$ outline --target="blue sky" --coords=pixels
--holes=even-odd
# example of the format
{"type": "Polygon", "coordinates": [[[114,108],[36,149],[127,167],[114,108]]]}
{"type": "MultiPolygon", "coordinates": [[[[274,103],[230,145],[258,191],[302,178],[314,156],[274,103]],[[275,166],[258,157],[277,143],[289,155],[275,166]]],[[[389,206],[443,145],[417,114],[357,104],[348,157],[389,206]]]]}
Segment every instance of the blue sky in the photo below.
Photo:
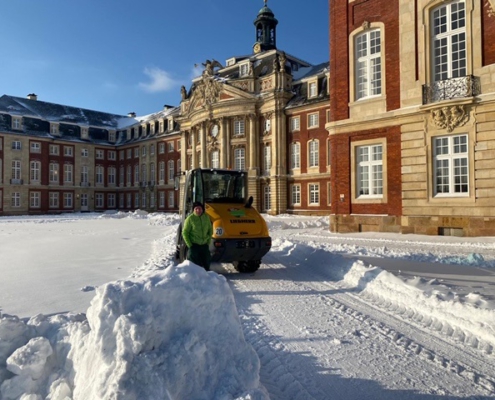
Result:
{"type": "MultiPolygon", "coordinates": [[[[232,56],[250,54],[255,40],[255,30],[253,22],[264,3],[260,0],[107,0],[12,0],[3,2],[0,17],[0,36],[2,40],[2,51],[0,69],[0,95],[5,94],[22,97],[35,92],[39,100],[125,115],[132,111],[142,115],[158,111],[166,104],[179,105],[181,84],[189,88],[192,78],[201,74],[193,66],[214,58],[224,65],[226,60],[232,56]]],[[[305,2],[293,0],[268,0],[268,5],[279,22],[277,28],[277,48],[314,64],[329,61],[328,31],[328,0],[312,0],[305,2]]]]}

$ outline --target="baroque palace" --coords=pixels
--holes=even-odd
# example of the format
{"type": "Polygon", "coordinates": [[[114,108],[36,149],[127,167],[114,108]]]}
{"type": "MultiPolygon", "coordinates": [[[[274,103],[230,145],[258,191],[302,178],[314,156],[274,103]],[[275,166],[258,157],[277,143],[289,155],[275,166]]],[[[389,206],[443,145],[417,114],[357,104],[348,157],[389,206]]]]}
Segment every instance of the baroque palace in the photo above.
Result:
{"type": "Polygon", "coordinates": [[[159,112],[144,117],[116,115],[39,101],[34,93],[25,98],[0,96],[0,215],[117,210],[178,211],[180,194],[174,187],[174,179],[181,171],[197,167],[243,169],[248,171],[249,190],[256,208],[271,214],[288,213],[330,216],[330,230],[337,232],[381,231],[385,232],[475,236],[495,234],[495,43],[495,0],[329,0],[330,30],[330,60],[315,66],[276,48],[276,18],[266,2],[254,21],[255,43],[251,54],[229,58],[224,65],[215,60],[205,60],[203,74],[181,89],[181,102],[178,107],[166,106],[159,112]]]}

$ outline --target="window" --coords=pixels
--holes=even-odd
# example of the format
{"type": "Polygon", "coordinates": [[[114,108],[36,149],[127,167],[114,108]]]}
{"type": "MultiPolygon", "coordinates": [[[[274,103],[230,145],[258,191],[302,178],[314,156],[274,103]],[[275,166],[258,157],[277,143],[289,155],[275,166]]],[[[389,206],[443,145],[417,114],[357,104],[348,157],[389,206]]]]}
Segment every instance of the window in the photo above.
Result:
{"type": "Polygon", "coordinates": [[[164,123],[165,122],[161,121],[159,123],[159,132],[162,133],[164,132],[164,123]]]}
{"type": "Polygon", "coordinates": [[[159,165],[159,181],[163,183],[165,180],[165,162],[160,162],[159,165]]]}
{"type": "Polygon", "coordinates": [[[290,128],[291,132],[295,131],[299,131],[300,129],[300,117],[294,117],[290,119],[290,128]]]}
{"type": "Polygon", "coordinates": [[[142,207],[145,208],[147,207],[147,197],[146,192],[143,192],[142,195],[142,207]]]}
{"type": "Polygon", "coordinates": [[[73,147],[71,146],[64,146],[64,156],[69,157],[73,157],[73,147]]]}
{"type": "Polygon", "coordinates": [[[82,195],[81,193],[80,202],[81,208],[86,207],[88,207],[88,194],[83,193],[82,195]]]}
{"type": "Polygon", "coordinates": [[[129,164],[129,166],[127,166],[126,180],[127,186],[129,186],[131,185],[132,177],[132,168],[129,164]]]}
{"type": "Polygon", "coordinates": [[[308,189],[309,187],[309,205],[319,205],[319,184],[309,184],[308,189]]]}
{"type": "Polygon", "coordinates": [[[99,165],[97,166],[96,167],[96,178],[95,183],[98,184],[102,185],[104,182],[104,167],[99,165]]]}
{"type": "Polygon", "coordinates": [[[159,142],[159,154],[164,154],[165,152],[165,143],[161,142],[160,144],[159,142]]]}
{"type": "Polygon", "coordinates": [[[109,136],[109,142],[113,142],[112,143],[116,141],[116,132],[114,131],[109,131],[108,138],[109,136]]]}
{"type": "Polygon", "coordinates": [[[172,142],[168,142],[168,152],[171,153],[169,152],[174,152],[174,142],[170,141],[172,142]]]}
{"type": "Polygon", "coordinates": [[[317,96],[317,82],[315,81],[308,83],[308,98],[312,98],[317,96]]]}
{"type": "Polygon", "coordinates": [[[152,144],[150,146],[150,155],[154,155],[155,153],[155,146],[156,145],[152,144]]]}
{"type": "Polygon", "coordinates": [[[12,129],[17,130],[21,130],[22,128],[22,117],[13,117],[12,120],[12,129]]]}
{"type": "Polygon", "coordinates": [[[317,140],[313,140],[308,143],[309,151],[309,167],[317,167],[319,164],[319,143],[317,140]]]}
{"type": "Polygon", "coordinates": [[[143,182],[144,184],[147,180],[147,168],[146,164],[142,164],[141,167],[141,179],[143,182]]]}
{"type": "Polygon", "coordinates": [[[97,193],[95,196],[95,207],[98,208],[103,208],[104,206],[104,197],[103,193],[97,193]]]}
{"type": "Polygon", "coordinates": [[[173,208],[175,204],[174,198],[175,199],[174,193],[173,191],[169,191],[168,194],[168,206],[169,208],[173,208]]]}
{"type": "Polygon", "coordinates": [[[239,75],[240,77],[247,76],[249,73],[249,65],[248,63],[244,63],[239,66],[239,75]]]}
{"type": "Polygon", "coordinates": [[[356,147],[357,175],[357,197],[382,197],[383,193],[383,148],[382,144],[375,144],[377,145],[361,146],[356,147]]]}
{"type": "Polygon", "coordinates": [[[156,177],[155,165],[154,163],[150,163],[150,180],[154,186],[155,183],[156,177]]]}
{"type": "Polygon", "coordinates": [[[30,182],[34,182],[32,183],[39,182],[40,180],[41,161],[31,161],[30,164],[30,182]]]}
{"type": "Polygon", "coordinates": [[[234,169],[237,170],[244,170],[245,168],[245,151],[244,147],[239,147],[241,148],[236,148],[234,151],[234,169]]]}
{"type": "Polygon", "coordinates": [[[12,163],[12,173],[11,177],[13,181],[13,183],[19,183],[21,179],[21,161],[17,160],[13,160],[12,163]]]}
{"type": "Polygon", "coordinates": [[[59,133],[59,125],[57,124],[51,123],[50,126],[50,133],[53,135],[58,135],[59,133]]]}
{"type": "Polygon", "coordinates": [[[147,154],[147,149],[145,145],[143,146],[142,147],[142,156],[146,156],[147,154]]]}
{"type": "Polygon", "coordinates": [[[49,153],[50,155],[54,155],[58,156],[60,154],[59,145],[50,145],[49,148],[49,153]]]}
{"type": "Polygon", "coordinates": [[[380,30],[369,30],[357,36],[355,40],[356,62],[355,70],[356,80],[356,100],[382,94],[381,93],[381,37],[380,30]]]}
{"type": "Polygon", "coordinates": [[[124,193],[120,193],[119,196],[119,208],[123,209],[125,204],[125,195],[124,193]]]}
{"type": "Polygon", "coordinates": [[[220,163],[219,156],[219,150],[215,150],[211,152],[211,168],[219,168],[219,161],[220,163]]]}
{"type": "Polygon", "coordinates": [[[71,164],[64,164],[64,183],[67,184],[73,184],[73,165],[71,164]]]}
{"type": "Polygon", "coordinates": [[[177,142],[177,151],[180,151],[181,149],[181,142],[179,139],[177,142]]]}
{"type": "Polygon", "coordinates": [[[150,192],[150,200],[149,202],[150,208],[154,208],[155,206],[155,194],[154,192],[150,192]]]}
{"type": "Polygon", "coordinates": [[[319,126],[319,117],[318,113],[308,114],[308,128],[314,128],[319,126]]]}
{"type": "Polygon", "coordinates": [[[136,147],[134,149],[134,158],[139,158],[139,149],[140,148],[136,147]]]}
{"type": "Polygon", "coordinates": [[[301,186],[299,185],[292,185],[291,192],[291,204],[294,205],[300,205],[301,203],[301,186]]]}
{"type": "Polygon", "coordinates": [[[234,136],[243,136],[245,133],[245,127],[244,120],[237,120],[235,121],[234,122],[234,136]]]}
{"type": "Polygon", "coordinates": [[[81,150],[81,156],[84,157],[88,157],[89,154],[88,149],[84,148],[82,149],[81,150]]]}
{"type": "Polygon", "coordinates": [[[120,166],[119,169],[119,185],[122,186],[124,185],[125,175],[125,168],[124,166],[120,166]]]}
{"type": "Polygon", "coordinates": [[[57,192],[49,192],[49,208],[58,208],[59,206],[59,193],[57,192]]]}
{"type": "Polygon", "coordinates": [[[432,44],[434,76],[434,81],[440,81],[452,78],[464,77],[466,74],[466,24],[465,5],[464,1],[454,1],[434,9],[432,13],[432,44]]]}
{"type": "Polygon", "coordinates": [[[63,207],[69,209],[73,208],[73,194],[69,192],[65,192],[63,195],[63,207]]]}
{"type": "Polygon", "coordinates": [[[266,211],[271,209],[271,189],[270,185],[265,185],[263,188],[263,194],[264,210],[266,211]]]}
{"type": "Polygon", "coordinates": [[[139,182],[139,166],[137,163],[134,167],[134,182],[136,186],[139,182]]]}
{"type": "Polygon", "coordinates": [[[178,173],[181,172],[181,159],[178,159],[177,162],[177,171],[178,173]]]}
{"type": "Polygon", "coordinates": [[[89,138],[88,129],[89,128],[81,128],[81,138],[83,139],[87,139],[89,138]]]}
{"type": "Polygon", "coordinates": [[[13,141],[12,144],[12,150],[21,150],[21,142],[19,141],[13,141]]]}
{"type": "Polygon", "coordinates": [[[110,208],[115,208],[116,206],[116,195],[112,193],[109,193],[107,197],[107,207],[110,208]]]}
{"type": "Polygon", "coordinates": [[[87,166],[82,166],[81,169],[81,186],[87,186],[88,184],[89,171],[87,166]]]}
{"type": "Polygon", "coordinates": [[[139,192],[136,192],[134,196],[134,207],[137,208],[139,207],[139,192]]]}
{"type": "Polygon", "coordinates": [[[126,200],[126,207],[130,209],[131,207],[132,209],[132,195],[131,193],[127,193],[126,200]]]}
{"type": "Polygon", "coordinates": [[[116,160],[116,151],[111,150],[110,149],[107,153],[108,160],[116,160]]]}
{"type": "Polygon", "coordinates": [[[265,172],[269,172],[271,167],[271,146],[269,145],[267,145],[263,147],[264,154],[263,161],[263,168],[265,172]]]}
{"type": "Polygon", "coordinates": [[[18,192],[13,192],[11,196],[11,207],[16,208],[20,207],[21,205],[21,200],[20,193],[18,192]]]}
{"type": "Polygon", "coordinates": [[[33,153],[40,153],[41,151],[41,143],[39,142],[31,142],[30,145],[30,152],[33,153]]]}
{"type": "Polygon", "coordinates": [[[30,208],[40,208],[40,192],[30,192],[30,208]]]}
{"type": "Polygon", "coordinates": [[[159,194],[159,206],[160,208],[164,208],[165,206],[165,193],[164,191],[160,191],[159,194]]]}
{"type": "Polygon", "coordinates": [[[49,166],[49,182],[51,183],[58,184],[59,182],[59,164],[57,163],[50,163],[49,166]]]}
{"type": "Polygon", "coordinates": [[[174,173],[175,175],[174,166],[174,160],[169,160],[168,163],[168,179],[169,181],[173,181],[174,179],[174,173]]]}
{"type": "Polygon", "coordinates": [[[120,150],[119,153],[119,160],[121,160],[121,161],[125,159],[125,152],[124,150],[120,150]]]}
{"type": "Polygon", "coordinates": [[[299,142],[295,142],[291,144],[291,167],[292,169],[296,169],[300,168],[300,144],[299,142]]]}
{"type": "Polygon", "coordinates": [[[469,191],[468,143],[467,135],[456,135],[454,136],[434,137],[434,187],[435,195],[439,196],[444,195],[467,195],[469,191]]]}
{"type": "Polygon", "coordinates": [[[130,148],[128,149],[127,150],[127,159],[131,159],[132,157],[132,149],[130,148]]]}
{"type": "Polygon", "coordinates": [[[112,166],[108,168],[108,185],[115,185],[116,183],[116,168],[113,166],[112,166]]]}
{"type": "Polygon", "coordinates": [[[100,149],[97,149],[95,152],[95,158],[98,159],[104,159],[104,151],[100,149]]]}

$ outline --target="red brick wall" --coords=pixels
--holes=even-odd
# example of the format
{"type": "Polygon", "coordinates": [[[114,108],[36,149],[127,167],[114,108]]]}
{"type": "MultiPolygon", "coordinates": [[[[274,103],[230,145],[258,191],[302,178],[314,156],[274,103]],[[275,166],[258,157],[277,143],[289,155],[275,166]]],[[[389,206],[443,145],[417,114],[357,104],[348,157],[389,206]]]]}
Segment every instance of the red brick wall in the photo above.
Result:
{"type": "Polygon", "coordinates": [[[335,121],[345,119],[349,117],[348,103],[350,98],[349,75],[349,34],[362,25],[366,21],[370,23],[375,22],[382,22],[386,28],[384,34],[387,44],[385,50],[384,62],[386,73],[386,91],[387,109],[392,110],[400,108],[400,71],[398,2],[387,0],[358,0],[350,3],[346,0],[330,0],[330,87],[331,109],[331,120],[335,121]]]}
{"type": "Polygon", "coordinates": [[[484,0],[481,0],[483,5],[482,33],[482,47],[483,51],[482,60],[484,66],[495,64],[495,40],[494,42],[495,34],[495,16],[488,16],[488,6],[486,5],[484,0]]]}
{"type": "Polygon", "coordinates": [[[348,134],[336,135],[331,137],[331,160],[332,174],[331,179],[333,183],[332,192],[332,213],[339,214],[385,214],[397,216],[401,215],[402,211],[401,166],[401,155],[400,126],[383,129],[364,131],[348,134]],[[386,138],[387,144],[386,152],[387,156],[387,203],[381,204],[352,204],[351,199],[351,143],[359,141],[380,138],[386,138]],[[340,194],[344,194],[344,201],[340,200],[340,194]]]}

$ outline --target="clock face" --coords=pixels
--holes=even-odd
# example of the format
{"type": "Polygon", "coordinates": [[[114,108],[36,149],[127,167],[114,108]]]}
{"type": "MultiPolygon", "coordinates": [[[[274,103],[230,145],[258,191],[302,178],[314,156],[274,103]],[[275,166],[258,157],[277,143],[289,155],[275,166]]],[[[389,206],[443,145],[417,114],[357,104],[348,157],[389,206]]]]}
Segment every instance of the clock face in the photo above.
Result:
{"type": "Polygon", "coordinates": [[[215,137],[217,136],[219,132],[219,128],[217,124],[215,124],[211,129],[211,136],[215,137]]]}
{"type": "Polygon", "coordinates": [[[261,50],[261,48],[260,43],[257,43],[255,44],[253,49],[255,53],[259,53],[261,50]]]}

